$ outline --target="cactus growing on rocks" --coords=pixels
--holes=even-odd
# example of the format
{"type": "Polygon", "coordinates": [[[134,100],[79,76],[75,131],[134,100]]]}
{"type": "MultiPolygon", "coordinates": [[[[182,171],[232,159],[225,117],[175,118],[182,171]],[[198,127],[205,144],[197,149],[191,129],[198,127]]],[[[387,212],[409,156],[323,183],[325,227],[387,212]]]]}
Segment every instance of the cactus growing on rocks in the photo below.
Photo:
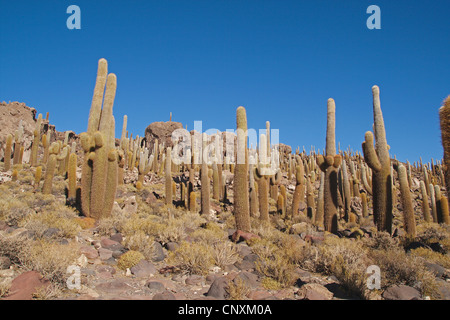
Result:
{"type": "Polygon", "coordinates": [[[113,113],[113,106],[115,97],[117,82],[115,74],[108,74],[108,68],[106,59],[100,59],[98,63],[98,70],[92,103],[90,111],[87,132],[81,134],[80,139],[85,154],[82,168],[81,191],[81,202],[83,214],[94,219],[99,219],[110,215],[113,207],[117,185],[118,164],[117,159],[117,152],[115,148],[115,123],[113,113]]]}
{"type": "Polygon", "coordinates": [[[391,163],[389,153],[389,147],[387,143],[383,117],[380,105],[380,95],[378,86],[373,86],[372,90],[373,96],[374,133],[376,142],[374,148],[373,135],[369,130],[365,135],[365,140],[362,145],[365,161],[372,170],[372,185],[374,222],[377,227],[378,231],[385,231],[392,234],[392,212],[393,208],[392,189],[391,163]]]}
{"type": "Polygon", "coordinates": [[[336,154],[335,137],[335,101],[330,98],[327,102],[327,123],[326,146],[326,151],[325,158],[322,154],[317,156],[316,161],[320,169],[325,173],[324,182],[324,230],[333,233],[337,233],[338,229],[338,169],[341,163],[341,156],[336,154]]]}

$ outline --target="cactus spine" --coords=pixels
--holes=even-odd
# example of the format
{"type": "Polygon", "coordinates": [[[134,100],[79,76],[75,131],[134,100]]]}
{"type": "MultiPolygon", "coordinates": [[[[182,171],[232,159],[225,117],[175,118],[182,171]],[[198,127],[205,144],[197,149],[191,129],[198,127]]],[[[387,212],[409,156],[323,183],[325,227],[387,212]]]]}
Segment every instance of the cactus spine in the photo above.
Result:
{"type": "Polygon", "coordinates": [[[115,123],[113,115],[113,106],[116,92],[117,80],[114,74],[108,74],[107,60],[101,58],[98,63],[98,70],[92,103],[90,111],[87,132],[81,134],[81,143],[85,154],[82,168],[81,191],[81,197],[82,211],[86,216],[98,219],[109,216],[111,213],[114,202],[117,185],[118,166],[117,157],[117,152],[115,149],[115,123]],[[103,102],[103,94],[106,86],[105,96],[103,102]]]}
{"type": "Polygon", "coordinates": [[[373,141],[374,138],[372,132],[368,131],[365,135],[365,140],[362,145],[365,161],[372,170],[372,185],[374,222],[377,227],[378,231],[385,231],[392,234],[392,212],[393,208],[391,167],[390,163],[389,148],[387,143],[383,117],[380,105],[379,87],[373,86],[372,90],[373,94],[373,105],[374,127],[374,132],[376,141],[375,148],[373,141]]]}
{"type": "Polygon", "coordinates": [[[236,225],[236,229],[246,232],[251,232],[249,206],[249,179],[248,174],[249,168],[247,146],[247,119],[245,107],[239,106],[236,111],[237,137],[237,159],[234,171],[234,212],[236,225]]]}

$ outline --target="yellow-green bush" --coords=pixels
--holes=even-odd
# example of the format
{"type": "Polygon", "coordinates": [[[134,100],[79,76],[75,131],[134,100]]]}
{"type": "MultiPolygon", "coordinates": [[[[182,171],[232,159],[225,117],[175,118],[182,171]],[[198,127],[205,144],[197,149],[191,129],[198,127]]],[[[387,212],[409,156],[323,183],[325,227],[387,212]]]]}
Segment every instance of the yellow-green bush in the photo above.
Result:
{"type": "Polygon", "coordinates": [[[145,259],[144,255],[137,251],[131,250],[121,255],[118,261],[118,267],[123,270],[125,270],[129,268],[131,268],[139,263],[140,261],[145,259]]]}

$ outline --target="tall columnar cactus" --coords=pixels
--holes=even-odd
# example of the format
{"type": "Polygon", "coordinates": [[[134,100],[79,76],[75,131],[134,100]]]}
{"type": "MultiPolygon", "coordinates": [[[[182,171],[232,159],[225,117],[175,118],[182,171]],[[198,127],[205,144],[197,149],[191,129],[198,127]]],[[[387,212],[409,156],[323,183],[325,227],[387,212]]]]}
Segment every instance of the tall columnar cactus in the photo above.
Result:
{"type": "Polygon", "coordinates": [[[24,130],[22,120],[20,120],[18,128],[15,133],[14,153],[13,162],[14,165],[21,164],[21,149],[23,146],[23,141],[22,143],[24,130]]]}
{"type": "Polygon", "coordinates": [[[108,73],[107,61],[101,58],[98,63],[98,70],[95,88],[89,118],[87,132],[81,134],[81,144],[85,153],[82,168],[81,191],[81,198],[82,210],[85,215],[95,219],[99,219],[110,215],[113,207],[117,185],[118,165],[117,156],[117,152],[115,148],[115,123],[113,113],[113,106],[115,97],[117,82],[116,76],[108,73]]]}
{"type": "Polygon", "coordinates": [[[317,207],[317,209],[315,219],[315,225],[319,227],[323,227],[324,219],[324,186],[325,174],[324,172],[320,172],[320,184],[318,192],[317,207]]]}
{"type": "Polygon", "coordinates": [[[154,159],[154,157],[150,156],[149,158],[149,151],[150,150],[146,149],[139,153],[138,170],[138,180],[142,185],[144,182],[144,177],[149,173],[151,168],[152,168],[152,163],[154,159]]]}
{"type": "Polygon", "coordinates": [[[265,221],[269,221],[269,187],[271,175],[269,174],[269,170],[267,162],[267,151],[266,136],[261,133],[260,138],[259,153],[260,155],[256,165],[253,171],[253,175],[257,183],[260,220],[265,221]]]}
{"type": "Polygon", "coordinates": [[[441,138],[444,152],[443,163],[445,183],[447,194],[447,199],[450,199],[450,95],[444,100],[443,104],[439,110],[440,125],[441,133],[441,138]]]}
{"type": "Polygon", "coordinates": [[[43,163],[47,163],[48,158],[49,154],[49,150],[51,137],[51,131],[47,131],[47,133],[42,135],[42,143],[44,150],[42,161],[43,163]]]}
{"type": "Polygon", "coordinates": [[[422,195],[422,208],[424,219],[427,222],[431,222],[432,220],[430,213],[430,210],[428,198],[427,189],[425,185],[424,181],[420,181],[420,187],[422,195]]]}
{"type": "Polygon", "coordinates": [[[432,216],[433,222],[437,223],[437,208],[436,203],[435,190],[433,185],[431,184],[428,185],[428,190],[430,197],[432,213],[432,216]]]}
{"type": "Polygon", "coordinates": [[[38,118],[36,121],[36,127],[33,133],[34,137],[34,141],[33,139],[31,154],[30,163],[31,166],[37,166],[38,162],[38,153],[41,137],[40,133],[42,121],[42,114],[38,114],[38,118]]]}
{"type": "Polygon", "coordinates": [[[236,109],[237,139],[237,151],[236,163],[234,171],[234,212],[236,225],[236,229],[246,232],[250,232],[251,230],[249,207],[249,167],[247,147],[247,117],[245,108],[241,106],[236,109]]]}
{"type": "Polygon", "coordinates": [[[310,175],[308,175],[306,181],[306,192],[307,212],[307,216],[313,221],[314,221],[316,213],[315,204],[314,194],[314,190],[311,182],[310,175]]]}
{"type": "Polygon", "coordinates": [[[60,144],[56,142],[55,142],[50,146],[49,153],[49,157],[47,162],[44,180],[44,183],[42,189],[42,193],[45,194],[50,194],[52,191],[53,179],[56,168],[57,161],[59,160],[58,156],[60,149],[60,144]]]}
{"type": "Polygon", "coordinates": [[[325,158],[323,155],[318,155],[316,161],[321,171],[325,173],[324,184],[324,230],[333,233],[337,233],[338,229],[338,169],[341,163],[341,156],[336,154],[335,137],[335,101],[330,98],[327,102],[327,123],[326,146],[325,158]]]}
{"type": "Polygon", "coordinates": [[[165,201],[166,205],[170,206],[172,205],[173,197],[173,190],[172,181],[173,183],[171,167],[172,169],[172,162],[171,157],[172,149],[173,148],[169,147],[166,149],[166,153],[165,174],[165,201]]]}
{"type": "Polygon", "coordinates": [[[4,155],[4,170],[5,172],[11,169],[11,151],[13,138],[11,134],[8,134],[6,141],[4,155]]]}
{"type": "Polygon", "coordinates": [[[77,183],[76,171],[77,169],[77,155],[75,152],[71,152],[69,156],[68,177],[68,203],[75,204],[76,197],[77,183]]]}
{"type": "Polygon", "coordinates": [[[403,210],[404,222],[404,227],[406,232],[408,236],[414,238],[416,234],[416,226],[414,212],[409,184],[408,182],[407,171],[404,165],[399,164],[398,169],[398,175],[400,187],[401,198],[403,210]]]}
{"type": "Polygon", "coordinates": [[[39,189],[40,183],[42,176],[42,166],[38,166],[36,169],[35,174],[34,186],[34,190],[37,191],[39,189]]]}
{"type": "Polygon", "coordinates": [[[346,160],[344,160],[343,159],[341,168],[342,176],[341,174],[342,184],[343,197],[344,211],[344,218],[348,223],[350,214],[351,206],[351,196],[350,191],[351,193],[349,178],[347,167],[346,160]]]}
{"type": "Polygon", "coordinates": [[[378,86],[373,86],[372,90],[373,94],[373,103],[374,131],[376,143],[374,148],[374,137],[371,131],[366,132],[365,136],[365,140],[362,145],[365,161],[372,170],[373,213],[374,217],[374,223],[376,224],[378,231],[385,231],[392,234],[392,212],[393,208],[392,189],[391,162],[390,164],[389,147],[387,143],[383,116],[380,105],[380,95],[378,86]]]}
{"type": "Polygon", "coordinates": [[[205,151],[207,144],[207,136],[204,132],[202,135],[202,151],[201,174],[201,214],[209,216],[210,212],[210,184],[209,171],[207,159],[207,155],[205,151]]]}

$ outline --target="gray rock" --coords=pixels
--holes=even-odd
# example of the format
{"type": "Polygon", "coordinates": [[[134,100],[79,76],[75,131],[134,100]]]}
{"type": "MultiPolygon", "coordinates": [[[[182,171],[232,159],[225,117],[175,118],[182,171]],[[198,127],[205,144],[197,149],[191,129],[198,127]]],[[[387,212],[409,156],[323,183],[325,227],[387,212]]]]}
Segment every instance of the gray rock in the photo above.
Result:
{"type": "Polygon", "coordinates": [[[225,300],[227,296],[228,295],[226,290],[228,286],[228,281],[229,280],[224,277],[217,277],[211,285],[207,293],[206,294],[207,297],[212,297],[216,298],[220,300],[225,300]]]}
{"type": "Polygon", "coordinates": [[[174,251],[180,246],[177,243],[173,242],[169,242],[168,244],[167,242],[165,246],[168,251],[174,251]]]}
{"type": "Polygon", "coordinates": [[[393,285],[385,290],[382,295],[383,298],[387,300],[422,300],[421,296],[419,291],[412,287],[404,285],[393,285]]]}
{"type": "Polygon", "coordinates": [[[326,287],[320,284],[316,283],[308,283],[300,287],[297,293],[299,299],[302,300],[331,300],[333,297],[333,293],[329,291],[326,287]]]}
{"type": "Polygon", "coordinates": [[[436,279],[437,285],[437,291],[439,292],[440,296],[439,298],[442,300],[450,300],[450,283],[444,280],[440,279],[436,279]]]}
{"type": "Polygon", "coordinates": [[[165,290],[164,292],[158,293],[153,296],[152,300],[176,300],[176,298],[174,294],[172,292],[165,290]]]}
{"type": "Polygon", "coordinates": [[[138,264],[134,266],[130,269],[131,273],[138,277],[148,277],[157,273],[156,269],[152,263],[146,260],[141,260],[138,264]]]}
{"type": "Polygon", "coordinates": [[[119,243],[121,243],[123,239],[123,237],[121,233],[117,233],[113,234],[110,238],[110,239],[119,243]]]}
{"type": "Polygon", "coordinates": [[[43,233],[43,237],[51,239],[52,238],[57,237],[61,230],[57,228],[49,228],[43,233]]]}
{"type": "Polygon", "coordinates": [[[438,278],[442,278],[446,272],[446,269],[443,267],[437,264],[428,262],[425,262],[425,264],[426,268],[430,271],[438,278]]]}
{"type": "Polygon", "coordinates": [[[103,248],[99,248],[98,251],[100,260],[105,261],[111,258],[112,258],[112,253],[114,252],[108,249],[103,248]]]}
{"type": "Polygon", "coordinates": [[[148,281],[146,285],[149,289],[153,291],[157,291],[157,292],[165,290],[165,288],[164,284],[158,281],[148,281]]]}
{"type": "Polygon", "coordinates": [[[187,277],[185,281],[185,284],[190,285],[200,285],[202,283],[203,279],[203,277],[199,275],[191,275],[187,277]]]}
{"type": "Polygon", "coordinates": [[[239,279],[243,281],[246,285],[247,287],[252,288],[257,288],[259,285],[259,279],[258,275],[255,274],[250,272],[244,271],[243,271],[236,276],[233,281],[236,285],[239,279]]]}
{"type": "Polygon", "coordinates": [[[163,261],[165,258],[165,254],[162,245],[158,242],[154,242],[153,247],[154,250],[153,253],[152,261],[155,262],[163,261]]]}

